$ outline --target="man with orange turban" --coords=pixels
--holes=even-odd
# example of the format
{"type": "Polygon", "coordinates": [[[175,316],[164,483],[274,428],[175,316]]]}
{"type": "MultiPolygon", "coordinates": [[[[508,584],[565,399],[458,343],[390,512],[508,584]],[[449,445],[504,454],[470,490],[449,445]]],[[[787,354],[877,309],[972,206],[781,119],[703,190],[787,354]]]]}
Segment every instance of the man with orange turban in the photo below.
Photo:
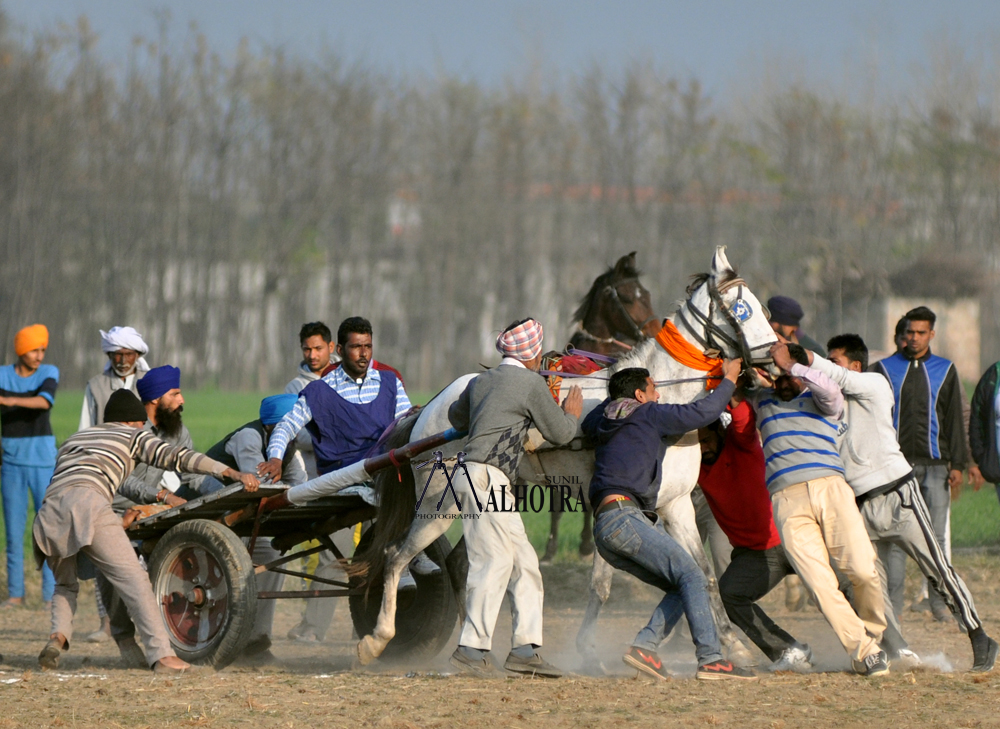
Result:
{"type": "MultiPolygon", "coordinates": [[[[1,607],[8,608],[22,605],[24,597],[24,558],[23,549],[29,492],[36,511],[40,508],[55,465],[56,445],[50,421],[50,413],[58,386],[59,372],[55,365],[43,364],[49,339],[48,330],[44,325],[36,324],[19,330],[14,340],[17,363],[0,367],[0,442],[2,446],[2,464],[0,468],[0,482],[6,535],[8,600],[1,607]]],[[[47,603],[53,599],[54,579],[51,570],[45,566],[42,577],[42,598],[47,603]]]]}

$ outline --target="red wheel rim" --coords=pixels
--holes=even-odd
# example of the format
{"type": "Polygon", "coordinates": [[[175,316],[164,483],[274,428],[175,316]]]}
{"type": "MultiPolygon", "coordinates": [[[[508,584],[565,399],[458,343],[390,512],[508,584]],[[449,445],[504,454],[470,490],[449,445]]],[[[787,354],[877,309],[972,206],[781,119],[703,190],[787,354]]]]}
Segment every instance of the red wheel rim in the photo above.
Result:
{"type": "Polygon", "coordinates": [[[197,651],[211,644],[225,626],[229,604],[228,585],[218,560],[202,546],[180,546],[167,556],[157,578],[155,593],[160,602],[161,614],[174,642],[189,651],[197,651]]]}

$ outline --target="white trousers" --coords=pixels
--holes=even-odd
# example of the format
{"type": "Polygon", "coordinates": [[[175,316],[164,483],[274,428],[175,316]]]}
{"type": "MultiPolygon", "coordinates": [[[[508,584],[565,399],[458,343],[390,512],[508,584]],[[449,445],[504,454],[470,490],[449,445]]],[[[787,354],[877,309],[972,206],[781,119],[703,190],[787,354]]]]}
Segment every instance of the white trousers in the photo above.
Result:
{"type": "Polygon", "coordinates": [[[514,501],[509,480],[503,472],[492,466],[469,462],[467,468],[480,502],[487,511],[479,512],[461,469],[455,476],[455,485],[461,498],[464,514],[479,516],[462,520],[469,561],[467,584],[466,616],[459,641],[459,645],[484,650],[491,650],[493,633],[505,593],[509,595],[512,615],[512,648],[532,643],[538,647],[542,644],[543,604],[543,586],[536,553],[527,537],[520,512],[496,512],[488,505],[491,485],[495,493],[495,503],[500,506],[502,490],[506,492],[504,499],[508,508],[512,508],[514,501]]]}

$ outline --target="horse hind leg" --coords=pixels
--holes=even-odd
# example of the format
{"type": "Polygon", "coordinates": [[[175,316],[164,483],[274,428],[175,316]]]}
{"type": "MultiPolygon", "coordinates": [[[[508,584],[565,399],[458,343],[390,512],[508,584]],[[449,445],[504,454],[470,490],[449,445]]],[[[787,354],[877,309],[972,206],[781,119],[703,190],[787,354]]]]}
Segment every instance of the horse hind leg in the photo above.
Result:
{"type": "Polygon", "coordinates": [[[361,665],[368,665],[381,655],[388,643],[395,635],[395,620],[397,605],[397,587],[403,570],[416,555],[428,547],[439,537],[447,531],[451,521],[446,519],[419,519],[414,521],[402,542],[389,547],[386,552],[382,603],[375,628],[372,633],[361,638],[356,647],[358,660],[361,665]]]}
{"type": "Polygon", "coordinates": [[[609,597],[614,572],[614,568],[595,551],[589,590],[589,599],[584,618],[576,638],[577,652],[586,657],[591,657],[597,654],[596,637],[596,623],[603,605],[609,597]]]}

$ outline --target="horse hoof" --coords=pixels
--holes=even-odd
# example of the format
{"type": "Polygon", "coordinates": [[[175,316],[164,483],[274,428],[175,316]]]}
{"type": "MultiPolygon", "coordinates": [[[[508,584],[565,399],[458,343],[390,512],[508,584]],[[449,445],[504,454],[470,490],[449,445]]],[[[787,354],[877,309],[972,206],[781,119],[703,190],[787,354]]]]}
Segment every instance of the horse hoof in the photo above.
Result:
{"type": "Polygon", "coordinates": [[[749,650],[741,643],[738,642],[730,647],[728,652],[730,661],[739,667],[748,667],[756,665],[757,662],[749,650]]]}
{"type": "Polygon", "coordinates": [[[381,651],[377,651],[374,639],[371,635],[367,635],[360,640],[357,645],[357,654],[358,662],[363,666],[369,665],[372,662],[380,655],[381,651]]]}
{"type": "Polygon", "coordinates": [[[579,553],[580,557],[584,558],[592,556],[594,552],[595,548],[594,544],[591,540],[587,542],[582,542],[579,548],[579,553]]]}

